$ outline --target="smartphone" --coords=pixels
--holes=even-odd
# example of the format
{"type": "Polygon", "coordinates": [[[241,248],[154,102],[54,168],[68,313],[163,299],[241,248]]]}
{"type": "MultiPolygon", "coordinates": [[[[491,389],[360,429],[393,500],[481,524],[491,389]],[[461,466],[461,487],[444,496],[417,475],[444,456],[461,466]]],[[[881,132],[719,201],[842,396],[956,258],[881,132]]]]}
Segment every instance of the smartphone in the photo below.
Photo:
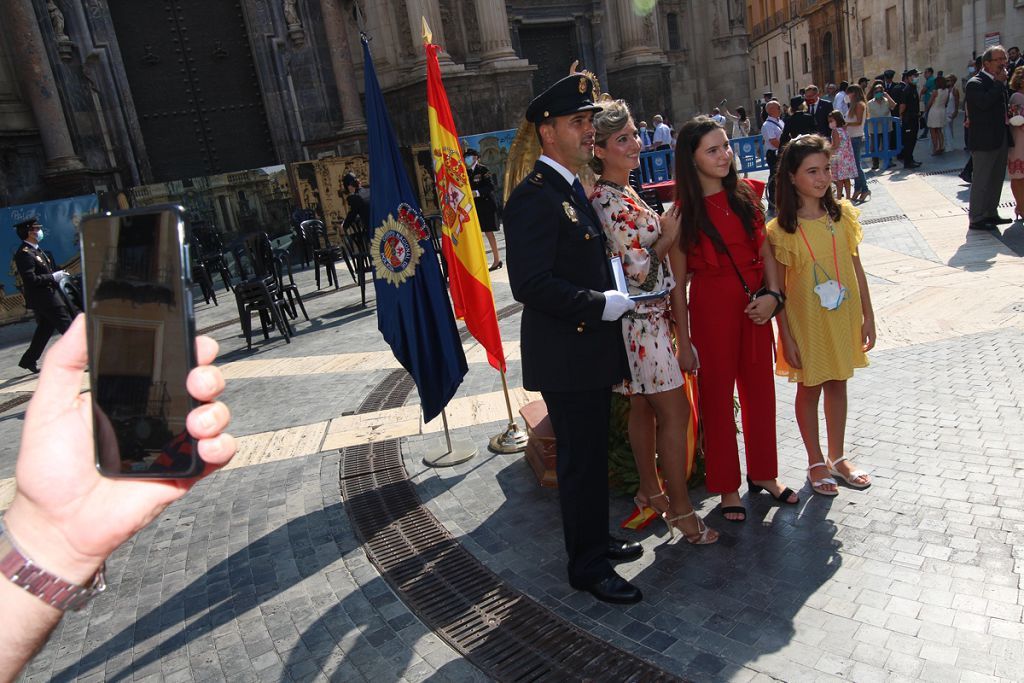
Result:
{"type": "Polygon", "coordinates": [[[103,213],[83,218],[80,227],[83,300],[86,318],[96,466],[107,477],[186,478],[200,475],[202,466],[195,441],[186,430],[186,417],[195,404],[186,388],[186,377],[195,364],[195,327],[184,210],[178,206],[155,206],[142,209],[103,213]]]}

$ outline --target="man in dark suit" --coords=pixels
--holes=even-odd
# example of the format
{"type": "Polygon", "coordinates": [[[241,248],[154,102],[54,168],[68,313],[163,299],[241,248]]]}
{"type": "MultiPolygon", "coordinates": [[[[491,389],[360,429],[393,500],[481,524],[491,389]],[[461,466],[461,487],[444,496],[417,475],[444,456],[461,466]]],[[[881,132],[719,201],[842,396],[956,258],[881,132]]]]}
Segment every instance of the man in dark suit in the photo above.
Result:
{"type": "Polygon", "coordinates": [[[1010,219],[998,217],[997,210],[1007,166],[1008,147],[1013,144],[1008,123],[1008,94],[1006,86],[1008,55],[1001,46],[991,46],[982,54],[982,69],[966,83],[965,100],[970,129],[967,145],[971,153],[973,174],[970,191],[969,210],[970,229],[981,230],[996,230],[998,224],[1011,223],[1010,219]]]}
{"type": "Polygon", "coordinates": [[[898,105],[898,115],[902,123],[902,138],[903,150],[899,157],[903,162],[905,168],[912,169],[921,166],[913,157],[920,125],[921,104],[918,83],[920,72],[915,68],[904,70],[902,82],[891,91],[891,96],[898,105]]]}
{"type": "Polygon", "coordinates": [[[615,573],[610,561],[636,559],[643,553],[640,544],[615,540],[609,535],[607,446],[612,386],[630,375],[619,318],[635,306],[627,296],[616,290],[607,255],[603,230],[576,173],[593,158],[594,141],[593,112],[601,109],[592,103],[597,95],[596,84],[586,75],[574,74],[562,79],[532,101],[525,115],[534,124],[543,153],[530,174],[514,190],[505,206],[504,219],[510,285],[515,299],[524,305],[521,321],[521,350],[524,387],[542,393],[557,441],[557,477],[570,584],[604,601],[628,604],[642,600],[641,591],[615,573]]]}
{"type": "Polygon", "coordinates": [[[38,246],[44,235],[43,227],[35,217],[14,225],[16,232],[23,241],[15,253],[13,259],[15,267],[22,284],[26,307],[33,310],[37,326],[29,346],[18,363],[19,367],[34,373],[39,373],[37,362],[54,330],[63,334],[71,324],[71,315],[58,283],[65,273],[57,269],[50,256],[38,246]]]}
{"type": "Polygon", "coordinates": [[[807,112],[813,119],[815,124],[816,132],[827,139],[831,139],[831,131],[829,125],[829,114],[833,111],[833,106],[830,101],[820,98],[819,93],[819,88],[815,85],[811,84],[805,88],[804,97],[806,104],[807,112]]]}
{"type": "Polygon", "coordinates": [[[814,134],[818,132],[816,123],[813,117],[807,112],[805,100],[798,96],[791,98],[790,103],[791,114],[784,119],[784,127],[780,139],[779,155],[781,156],[782,150],[789,141],[801,135],[814,134]]]}

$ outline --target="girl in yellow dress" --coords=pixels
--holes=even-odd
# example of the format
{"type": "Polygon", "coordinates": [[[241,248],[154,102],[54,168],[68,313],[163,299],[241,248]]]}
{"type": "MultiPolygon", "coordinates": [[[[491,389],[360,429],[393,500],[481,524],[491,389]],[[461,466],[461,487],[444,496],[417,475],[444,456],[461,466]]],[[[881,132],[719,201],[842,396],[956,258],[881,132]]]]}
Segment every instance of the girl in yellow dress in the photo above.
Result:
{"type": "Polygon", "coordinates": [[[855,488],[867,488],[871,477],[854,467],[843,452],[848,401],[846,383],[856,368],[868,366],[867,352],[875,345],[876,334],[869,290],[856,245],[863,239],[858,210],[845,200],[837,203],[831,191],[830,148],[823,136],[806,135],[789,142],[778,163],[776,202],[778,216],[767,224],[768,236],[780,268],[784,270],[786,306],[778,318],[780,346],[775,371],[798,384],[795,405],[796,418],[808,455],[808,480],[814,492],[831,497],[838,493],[835,476],[855,488]],[[825,458],[819,442],[818,402],[823,392],[829,457],[825,458]]]}

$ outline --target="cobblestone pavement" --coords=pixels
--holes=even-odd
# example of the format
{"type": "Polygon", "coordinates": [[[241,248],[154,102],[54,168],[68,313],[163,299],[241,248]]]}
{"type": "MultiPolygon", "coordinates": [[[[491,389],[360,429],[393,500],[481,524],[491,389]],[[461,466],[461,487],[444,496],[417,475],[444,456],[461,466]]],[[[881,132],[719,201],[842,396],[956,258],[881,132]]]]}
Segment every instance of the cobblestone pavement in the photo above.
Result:
{"type": "MultiPolygon", "coordinates": [[[[1022,225],[1009,226],[1000,236],[967,234],[964,187],[953,173],[966,158],[956,153],[926,160],[925,173],[873,173],[873,199],[862,207],[866,233],[862,254],[876,304],[880,339],[869,366],[850,382],[849,453],[876,478],[868,491],[844,488],[835,500],[812,495],[804,482],[805,455],[792,415],[793,387],[778,381],[781,477],[801,494],[801,505],[783,510],[763,497],[744,495],[751,517],[745,525],[728,524],[712,512],[717,500],[695,490],[694,503],[724,535],[718,545],[702,548],[668,540],[663,527],[636,534],[647,550],[642,560],[619,567],[645,590],[645,602],[628,608],[605,605],[565,585],[556,494],[538,486],[520,455],[491,455],[484,446],[504,425],[500,378],[469,342],[470,371],[448,413],[455,435],[480,445],[478,456],[460,466],[437,470],[424,467],[421,457],[436,447],[439,425],[420,423],[415,391],[403,407],[354,416],[361,401],[397,367],[377,333],[373,304],[362,310],[354,286],[307,300],[312,323],[300,322],[291,345],[275,336],[246,353],[230,294],[198,309],[198,323],[220,341],[235,432],[243,446],[237,464],[204,482],[110,558],[108,590],[81,613],[69,614],[23,677],[27,680],[290,680],[459,681],[487,679],[408,609],[370,563],[350,524],[339,489],[339,447],[380,439],[401,437],[405,467],[423,503],[468,551],[515,589],[600,638],[679,675],[698,681],[1021,681],[1024,656],[1021,580],[1024,556],[1024,308],[1020,296],[1022,225]]],[[[0,405],[29,394],[34,385],[14,367],[32,328],[23,324],[0,329],[0,405]]],[[[24,404],[0,412],[0,509],[8,505],[24,404]]],[[[517,314],[500,324],[510,360],[509,384],[517,406],[533,397],[520,389],[517,314]]],[[[495,272],[497,307],[511,303],[506,271],[495,272]]],[[[629,499],[611,500],[613,521],[629,515],[629,499]]],[[[299,276],[303,292],[313,291],[311,272],[299,276]]]]}

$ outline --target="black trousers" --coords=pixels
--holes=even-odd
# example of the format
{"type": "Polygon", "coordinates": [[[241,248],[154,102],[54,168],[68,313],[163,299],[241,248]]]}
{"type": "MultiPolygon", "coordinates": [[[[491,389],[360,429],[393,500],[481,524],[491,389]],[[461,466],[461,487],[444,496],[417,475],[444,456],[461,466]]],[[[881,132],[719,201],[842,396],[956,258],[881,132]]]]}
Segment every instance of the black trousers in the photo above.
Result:
{"type": "Polygon", "coordinates": [[[767,150],[765,153],[765,159],[769,169],[769,175],[766,189],[769,208],[774,209],[775,205],[776,177],[776,172],[778,161],[778,150],[767,150]]]}
{"type": "Polygon", "coordinates": [[[919,124],[916,117],[907,117],[903,119],[902,128],[902,136],[903,150],[900,157],[904,164],[912,163],[915,161],[913,156],[917,141],[917,137],[919,130],[919,124]]]}
{"type": "Polygon", "coordinates": [[[568,557],[568,576],[571,583],[585,583],[607,577],[613,570],[606,556],[609,539],[608,434],[610,415],[611,387],[602,390],[574,392],[542,392],[557,442],[557,478],[565,544],[568,557]]]}
{"type": "Polygon", "coordinates": [[[36,363],[42,355],[47,343],[55,330],[62,334],[67,330],[72,321],[68,311],[64,306],[54,308],[34,309],[37,326],[29,346],[21,358],[21,364],[27,365],[36,363]]]}

